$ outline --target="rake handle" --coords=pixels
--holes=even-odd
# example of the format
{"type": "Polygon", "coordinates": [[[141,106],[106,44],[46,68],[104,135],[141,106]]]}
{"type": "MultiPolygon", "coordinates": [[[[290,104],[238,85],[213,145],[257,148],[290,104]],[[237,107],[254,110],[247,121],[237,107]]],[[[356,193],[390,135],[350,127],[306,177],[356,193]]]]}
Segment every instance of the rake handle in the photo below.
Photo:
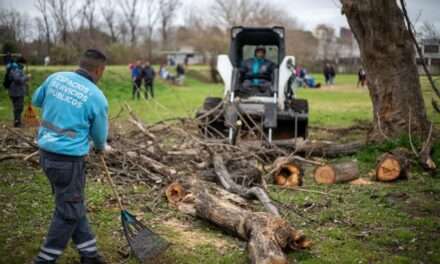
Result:
{"type": "Polygon", "coordinates": [[[105,171],[105,175],[108,181],[109,182],[114,195],[116,198],[121,211],[124,211],[125,209],[123,205],[122,204],[121,199],[118,192],[117,193],[116,187],[113,181],[108,168],[103,154],[99,154],[100,159],[105,171]]]}

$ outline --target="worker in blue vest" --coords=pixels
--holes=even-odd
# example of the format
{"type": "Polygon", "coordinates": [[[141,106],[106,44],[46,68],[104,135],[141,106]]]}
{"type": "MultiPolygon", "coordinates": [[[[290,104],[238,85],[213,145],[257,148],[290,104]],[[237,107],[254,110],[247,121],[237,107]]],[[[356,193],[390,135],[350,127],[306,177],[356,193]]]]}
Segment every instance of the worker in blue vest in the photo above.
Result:
{"type": "Polygon", "coordinates": [[[87,219],[84,190],[86,182],[85,169],[85,157],[90,152],[89,138],[93,141],[95,149],[100,152],[108,150],[106,143],[108,132],[108,102],[102,91],[98,88],[97,83],[101,78],[105,70],[106,64],[106,56],[96,49],[89,49],[80,57],[79,69],[74,72],[61,72],[50,75],[34,94],[32,100],[34,106],[41,108],[42,120],[37,139],[40,152],[40,164],[50,183],[55,197],[55,208],[47,236],[34,262],[35,264],[50,263],[55,263],[72,238],[80,255],[82,264],[101,264],[106,263],[97,250],[96,238],[92,232],[87,219]]]}
{"type": "Polygon", "coordinates": [[[241,78],[243,82],[237,94],[242,97],[257,96],[270,96],[273,77],[273,73],[275,68],[275,64],[271,61],[265,58],[266,56],[266,49],[263,47],[257,47],[255,50],[255,55],[254,57],[244,61],[241,66],[240,69],[241,78]]]}

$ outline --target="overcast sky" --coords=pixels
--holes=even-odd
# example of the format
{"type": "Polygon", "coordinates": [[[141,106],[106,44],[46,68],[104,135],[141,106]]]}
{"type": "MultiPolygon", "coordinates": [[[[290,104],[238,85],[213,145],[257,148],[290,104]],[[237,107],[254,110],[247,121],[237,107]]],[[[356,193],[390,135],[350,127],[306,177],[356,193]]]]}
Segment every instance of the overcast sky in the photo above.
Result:
{"type": "MultiPolygon", "coordinates": [[[[296,17],[302,26],[307,29],[312,29],[318,24],[324,23],[329,24],[335,27],[348,26],[345,17],[341,15],[339,0],[271,0],[276,4],[286,9],[292,16],[296,17]]],[[[435,24],[440,29],[440,0],[407,0],[409,12],[411,17],[414,22],[418,21],[419,24],[428,21],[435,24]]],[[[38,15],[34,5],[34,0],[0,0],[0,8],[14,8],[25,12],[32,16],[38,15]]],[[[210,0],[182,0],[184,6],[179,15],[179,23],[183,22],[184,13],[192,6],[205,7],[209,5],[210,0]]],[[[105,3],[105,0],[95,0],[101,3],[105,3]]]]}

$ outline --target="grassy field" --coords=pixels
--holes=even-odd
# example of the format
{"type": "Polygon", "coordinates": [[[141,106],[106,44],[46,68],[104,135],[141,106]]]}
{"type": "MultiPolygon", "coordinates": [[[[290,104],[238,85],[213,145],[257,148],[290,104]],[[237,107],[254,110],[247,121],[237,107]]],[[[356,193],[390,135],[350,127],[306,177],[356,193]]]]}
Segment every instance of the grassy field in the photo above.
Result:
{"type": "MultiPolygon", "coordinates": [[[[315,243],[311,250],[289,253],[290,260],[302,263],[440,263],[440,175],[428,175],[414,165],[409,180],[390,184],[375,184],[366,186],[340,185],[327,187],[316,185],[308,174],[305,178],[304,189],[326,193],[306,192],[297,192],[271,187],[270,196],[276,201],[285,205],[281,210],[284,217],[294,226],[303,230],[315,243]]],[[[28,263],[37,252],[47,229],[53,207],[50,188],[45,177],[39,169],[28,167],[24,164],[10,161],[0,163],[0,202],[2,209],[0,216],[0,263],[28,263]]],[[[154,215],[143,205],[154,197],[148,197],[149,190],[144,186],[127,186],[119,190],[134,202],[129,208],[173,244],[159,263],[180,263],[184,264],[207,263],[222,263],[239,264],[248,262],[245,243],[219,231],[207,223],[177,213],[162,202],[154,215]]],[[[131,87],[126,66],[110,66],[100,85],[109,99],[111,116],[116,116],[123,104],[128,103],[143,120],[149,123],[170,118],[192,116],[206,96],[222,96],[222,85],[205,83],[189,75],[185,86],[179,87],[160,81],[156,85],[156,99],[152,101],[131,101],[131,87]]],[[[367,91],[355,87],[356,79],[355,75],[339,75],[335,88],[326,88],[319,90],[300,90],[299,97],[307,98],[311,106],[311,124],[332,127],[348,126],[359,120],[371,120],[371,105],[367,91]]],[[[133,258],[125,259],[121,253],[126,251],[125,242],[121,237],[118,210],[110,200],[111,192],[106,183],[90,180],[87,189],[89,215],[93,227],[97,234],[99,247],[110,263],[137,263],[133,258]]],[[[345,158],[359,160],[362,175],[366,177],[374,167],[374,162],[380,154],[397,146],[409,146],[406,139],[396,139],[385,144],[368,146],[355,155],[345,158]]],[[[31,71],[34,77],[32,83],[33,89],[51,73],[62,68],[58,67],[32,67],[31,71]]],[[[9,123],[11,118],[9,101],[3,89],[0,93],[0,122],[9,123]]],[[[78,257],[73,247],[69,247],[59,263],[78,263],[78,257]]],[[[425,79],[422,79],[424,94],[428,102],[431,95],[425,79]]],[[[440,144],[436,144],[434,158],[440,165],[440,144]]],[[[429,106],[430,116],[439,124],[439,116],[434,116],[429,106]]],[[[205,68],[195,67],[195,71],[203,72],[205,68]]],[[[62,67],[67,70],[75,67],[62,67]]],[[[323,80],[317,75],[319,82],[323,80]]]]}

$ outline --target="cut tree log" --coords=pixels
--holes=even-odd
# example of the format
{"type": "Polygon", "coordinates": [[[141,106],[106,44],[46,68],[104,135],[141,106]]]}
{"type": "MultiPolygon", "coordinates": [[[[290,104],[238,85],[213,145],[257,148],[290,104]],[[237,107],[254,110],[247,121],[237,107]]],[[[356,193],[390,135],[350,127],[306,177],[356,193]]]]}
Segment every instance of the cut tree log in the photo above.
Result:
{"type": "Polygon", "coordinates": [[[351,161],[347,161],[349,162],[345,162],[334,164],[329,164],[322,166],[316,168],[314,172],[314,178],[316,183],[321,184],[329,184],[342,183],[349,182],[358,178],[359,178],[359,170],[357,162],[351,161]]]}
{"type": "Polygon", "coordinates": [[[284,252],[289,250],[304,249],[311,246],[311,242],[305,238],[302,232],[296,230],[286,221],[281,218],[265,212],[252,212],[234,204],[224,198],[219,193],[214,194],[204,186],[200,184],[193,184],[188,187],[183,185],[178,188],[175,182],[170,188],[172,193],[176,188],[183,191],[179,193],[187,193],[184,197],[179,198],[176,203],[174,199],[169,202],[178,208],[179,211],[209,221],[228,233],[230,233],[248,242],[248,246],[249,256],[252,264],[285,264],[289,263],[284,252]]]}
{"type": "Polygon", "coordinates": [[[301,166],[291,161],[287,157],[282,157],[275,160],[273,167],[274,167],[273,179],[276,185],[287,187],[296,187],[302,185],[303,171],[301,166]]]}
{"type": "Polygon", "coordinates": [[[384,154],[379,157],[378,160],[375,174],[373,178],[374,180],[384,182],[389,182],[394,181],[398,179],[404,179],[408,177],[408,172],[410,163],[408,158],[410,154],[408,150],[400,148],[384,154]]]}

